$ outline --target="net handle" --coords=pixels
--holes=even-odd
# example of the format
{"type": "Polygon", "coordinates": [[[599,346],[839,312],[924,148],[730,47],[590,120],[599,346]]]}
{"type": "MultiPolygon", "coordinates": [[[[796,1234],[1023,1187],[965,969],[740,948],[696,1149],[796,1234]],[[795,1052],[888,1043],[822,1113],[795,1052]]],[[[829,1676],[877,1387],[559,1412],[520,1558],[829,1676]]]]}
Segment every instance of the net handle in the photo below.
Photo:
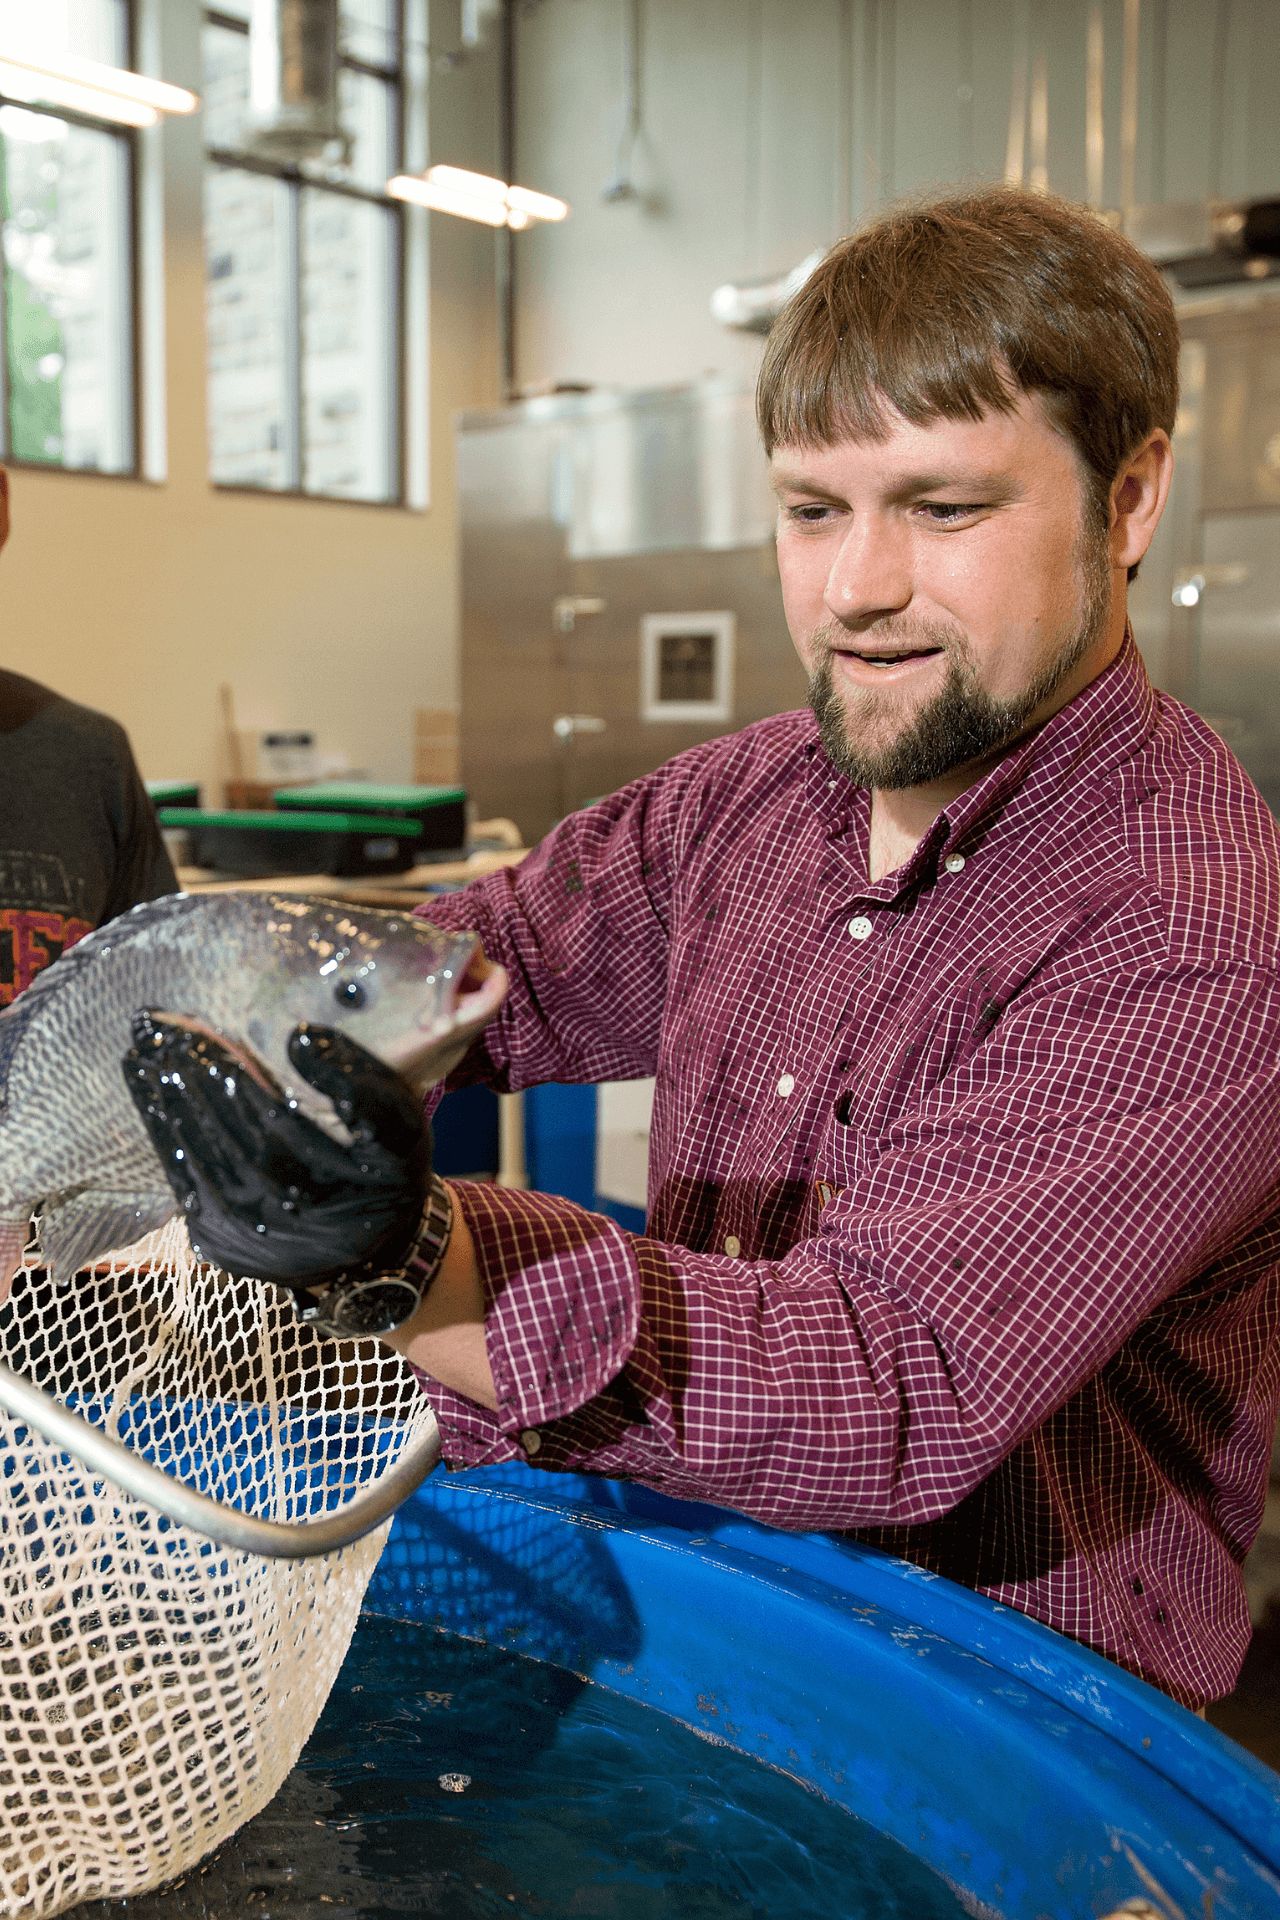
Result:
{"type": "Polygon", "coordinates": [[[250,1516],[190,1488],[63,1405],[33,1383],[0,1362],[0,1406],[97,1474],[186,1530],[207,1537],[220,1547],[273,1559],[302,1560],[334,1552],[358,1540],[381,1524],[416,1490],[442,1457],[439,1430],[433,1414],[423,1439],[378,1482],[371,1493],[356,1498],[326,1518],[290,1524],[250,1516]]]}

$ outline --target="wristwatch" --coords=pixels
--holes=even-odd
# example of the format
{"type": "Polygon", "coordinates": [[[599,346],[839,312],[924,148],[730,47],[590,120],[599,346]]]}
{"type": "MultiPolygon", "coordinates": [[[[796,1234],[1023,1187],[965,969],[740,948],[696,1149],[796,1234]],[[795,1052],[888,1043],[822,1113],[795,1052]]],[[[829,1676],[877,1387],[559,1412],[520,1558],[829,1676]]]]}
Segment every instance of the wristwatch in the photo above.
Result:
{"type": "Polygon", "coordinates": [[[401,1267],[388,1271],[355,1270],[317,1287],[292,1291],[292,1300],[298,1319],[323,1337],[343,1339],[367,1338],[390,1332],[412,1318],[437,1275],[449,1243],[452,1224],[452,1204],[443,1181],[432,1172],[419,1228],[401,1267]]]}

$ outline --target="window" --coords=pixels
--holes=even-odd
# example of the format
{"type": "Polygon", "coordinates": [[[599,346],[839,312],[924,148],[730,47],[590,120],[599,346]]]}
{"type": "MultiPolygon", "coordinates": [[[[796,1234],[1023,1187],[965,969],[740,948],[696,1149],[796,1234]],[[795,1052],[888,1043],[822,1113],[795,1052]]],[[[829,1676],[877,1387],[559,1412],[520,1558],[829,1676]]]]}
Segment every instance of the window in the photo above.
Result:
{"type": "MultiPolygon", "coordinates": [[[[134,146],[132,133],[60,108],[55,113],[41,107],[38,77],[0,64],[0,451],[6,458],[57,467],[127,474],[135,470],[133,307],[134,146]]],[[[52,56],[72,54],[126,67],[130,64],[130,21],[127,0],[0,0],[0,37],[32,44],[52,56]]]]}
{"type": "Polygon", "coordinates": [[[385,182],[400,168],[403,80],[400,0],[343,0],[340,102],[343,124],[354,140],[351,163],[340,170],[275,162],[253,156],[248,143],[248,0],[228,0],[204,17],[205,124],[208,153],[205,200],[209,365],[210,479],[219,484],[382,502],[402,498],[401,403],[402,209],[384,195],[385,182]]]}

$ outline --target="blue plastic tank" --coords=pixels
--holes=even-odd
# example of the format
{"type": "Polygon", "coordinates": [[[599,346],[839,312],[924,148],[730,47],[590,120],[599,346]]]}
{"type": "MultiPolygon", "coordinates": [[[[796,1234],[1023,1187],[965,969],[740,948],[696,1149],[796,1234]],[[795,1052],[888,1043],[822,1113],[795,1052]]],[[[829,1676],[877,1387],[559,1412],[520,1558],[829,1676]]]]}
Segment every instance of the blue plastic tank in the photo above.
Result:
{"type": "Polygon", "coordinates": [[[1032,1620],[906,1563],[832,1536],[784,1534],[718,1509],[674,1502],[639,1487],[511,1467],[433,1476],[399,1514],[368,1594],[369,1613],[440,1627],[555,1664],[657,1709],[805,1782],[905,1846],[953,1886],[968,1911],[987,1920],[1098,1920],[1121,1911],[1163,1920],[1275,1920],[1280,1914],[1280,1777],[1154,1689],[1032,1620]]]}

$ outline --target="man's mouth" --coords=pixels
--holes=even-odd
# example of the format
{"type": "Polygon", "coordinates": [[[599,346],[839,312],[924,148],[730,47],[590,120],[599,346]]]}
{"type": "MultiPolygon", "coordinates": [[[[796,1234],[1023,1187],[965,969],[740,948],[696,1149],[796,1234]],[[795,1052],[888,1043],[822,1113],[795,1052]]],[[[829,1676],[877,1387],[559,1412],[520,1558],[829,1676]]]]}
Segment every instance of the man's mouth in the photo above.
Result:
{"type": "Polygon", "coordinates": [[[925,647],[892,651],[842,647],[832,650],[841,656],[856,660],[866,665],[877,668],[886,668],[933,658],[945,650],[939,647],[925,647]]]}

